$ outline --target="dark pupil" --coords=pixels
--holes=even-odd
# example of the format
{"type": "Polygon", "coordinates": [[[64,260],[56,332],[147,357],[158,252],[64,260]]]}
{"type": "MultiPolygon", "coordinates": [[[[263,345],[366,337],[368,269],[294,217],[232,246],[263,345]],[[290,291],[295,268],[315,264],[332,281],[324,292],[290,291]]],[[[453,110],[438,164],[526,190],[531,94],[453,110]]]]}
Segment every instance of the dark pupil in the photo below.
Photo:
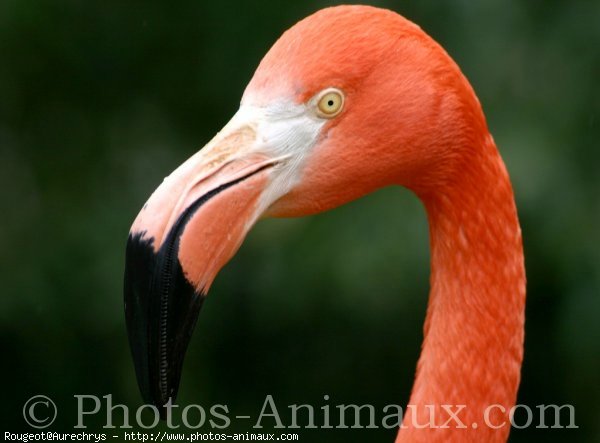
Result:
{"type": "Polygon", "coordinates": [[[332,107],[334,105],[334,101],[330,99],[327,103],[328,105],[328,106],[332,107]]]}

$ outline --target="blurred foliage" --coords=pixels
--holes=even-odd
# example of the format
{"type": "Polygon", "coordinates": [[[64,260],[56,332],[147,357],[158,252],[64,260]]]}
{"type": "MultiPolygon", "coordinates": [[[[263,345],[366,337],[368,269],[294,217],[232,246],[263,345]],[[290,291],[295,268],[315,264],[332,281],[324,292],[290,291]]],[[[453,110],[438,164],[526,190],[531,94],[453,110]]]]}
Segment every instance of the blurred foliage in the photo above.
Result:
{"type": "MultiPolygon", "coordinates": [[[[122,298],[124,245],[130,223],[149,194],[169,172],[206,142],[234,114],[244,87],[263,54],[285,29],[315,10],[338,2],[315,0],[297,2],[251,1],[118,2],[1,0],[0,5],[0,245],[0,278],[4,283],[0,306],[0,335],[2,342],[2,431],[26,430],[20,411],[26,399],[41,392],[52,397],[61,408],[55,428],[69,430],[75,423],[73,394],[113,394],[115,402],[136,408],[141,404],[125,334],[122,298]]],[[[576,407],[577,430],[513,430],[510,441],[600,441],[600,149],[600,1],[392,1],[371,2],[393,9],[418,23],[453,55],[476,89],[514,183],[525,241],[528,282],[526,357],[519,400],[520,404],[569,403],[576,407]]],[[[420,344],[428,287],[427,221],[420,203],[407,191],[388,189],[328,213],[305,219],[261,221],[235,258],[219,275],[202,313],[188,355],[181,388],[180,403],[227,404],[234,414],[257,414],[266,394],[273,394],[279,406],[295,403],[339,403],[404,404],[408,399],[420,344]]],[[[302,441],[393,441],[394,430],[301,431],[302,441]]],[[[234,423],[232,429],[250,430],[251,423],[234,423]]]]}

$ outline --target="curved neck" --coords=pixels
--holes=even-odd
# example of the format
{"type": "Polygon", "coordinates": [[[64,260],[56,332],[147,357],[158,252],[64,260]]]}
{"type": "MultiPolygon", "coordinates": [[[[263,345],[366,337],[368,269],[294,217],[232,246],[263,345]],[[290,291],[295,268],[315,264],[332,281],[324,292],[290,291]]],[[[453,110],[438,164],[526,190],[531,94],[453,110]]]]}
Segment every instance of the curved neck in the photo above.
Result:
{"type": "Polygon", "coordinates": [[[525,281],[521,235],[511,185],[504,165],[490,135],[458,174],[459,178],[434,195],[420,195],[426,207],[430,226],[431,264],[431,290],[424,330],[424,339],[415,382],[397,442],[505,442],[510,429],[508,411],[515,404],[523,353],[525,281]]]}

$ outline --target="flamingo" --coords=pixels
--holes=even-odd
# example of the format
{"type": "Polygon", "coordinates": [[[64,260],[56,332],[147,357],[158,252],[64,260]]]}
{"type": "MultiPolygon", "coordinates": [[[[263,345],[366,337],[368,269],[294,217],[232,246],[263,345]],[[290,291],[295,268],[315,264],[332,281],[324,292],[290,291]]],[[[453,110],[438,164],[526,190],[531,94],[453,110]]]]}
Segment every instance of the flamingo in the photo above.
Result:
{"type": "Polygon", "coordinates": [[[239,109],[221,131],[203,148],[170,174],[149,198],[132,225],[127,242],[124,294],[128,334],[138,381],[144,400],[161,408],[177,395],[183,360],[201,305],[218,272],[236,252],[250,228],[262,217],[299,217],[328,210],[387,186],[400,185],[412,190],[424,205],[428,217],[431,255],[430,293],[424,328],[424,337],[412,392],[395,442],[504,442],[508,439],[510,410],[515,405],[523,356],[525,277],[521,235],[510,178],[490,133],[478,99],[465,77],[449,55],[416,25],[392,11],[366,6],[338,6],[318,11],[287,30],[263,58],[242,97],[239,109]]]}

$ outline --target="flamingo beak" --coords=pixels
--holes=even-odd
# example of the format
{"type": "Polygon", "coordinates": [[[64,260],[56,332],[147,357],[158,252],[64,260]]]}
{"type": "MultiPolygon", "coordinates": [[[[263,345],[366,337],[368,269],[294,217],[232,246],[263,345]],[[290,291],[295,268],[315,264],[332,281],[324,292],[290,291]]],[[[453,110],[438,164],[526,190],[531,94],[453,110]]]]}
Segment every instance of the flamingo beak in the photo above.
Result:
{"type": "Polygon", "coordinates": [[[256,123],[238,113],[212,141],[173,172],[154,192],[133,223],[127,242],[124,293],[127,330],[139,387],[145,401],[158,407],[164,419],[164,406],[170,399],[174,401],[177,394],[185,353],[208,289],[220,268],[235,254],[247,232],[265,209],[278,195],[269,188],[283,159],[265,153],[263,137],[258,135],[256,123]]]}

